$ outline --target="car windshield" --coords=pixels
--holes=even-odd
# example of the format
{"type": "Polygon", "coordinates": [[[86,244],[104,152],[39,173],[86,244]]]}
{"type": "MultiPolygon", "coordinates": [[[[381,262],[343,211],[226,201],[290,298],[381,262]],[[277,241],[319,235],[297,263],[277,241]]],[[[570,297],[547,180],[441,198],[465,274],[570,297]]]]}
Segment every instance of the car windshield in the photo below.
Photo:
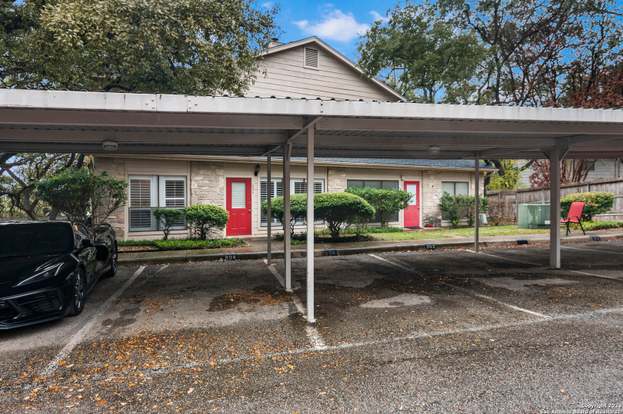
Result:
{"type": "Polygon", "coordinates": [[[0,225],[0,257],[30,256],[66,253],[71,252],[74,246],[73,232],[70,226],[66,223],[59,223],[17,224],[0,225]]]}

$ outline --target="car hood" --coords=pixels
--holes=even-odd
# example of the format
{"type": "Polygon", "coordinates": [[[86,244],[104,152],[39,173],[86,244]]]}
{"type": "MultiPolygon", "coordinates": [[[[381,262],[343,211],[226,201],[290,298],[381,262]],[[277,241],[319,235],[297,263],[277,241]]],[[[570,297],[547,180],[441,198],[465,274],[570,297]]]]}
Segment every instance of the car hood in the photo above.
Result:
{"type": "Polygon", "coordinates": [[[4,290],[11,287],[34,274],[38,271],[44,268],[57,263],[68,262],[73,261],[68,253],[58,255],[48,255],[28,256],[12,257],[4,258],[0,257],[0,290],[4,290]]]}

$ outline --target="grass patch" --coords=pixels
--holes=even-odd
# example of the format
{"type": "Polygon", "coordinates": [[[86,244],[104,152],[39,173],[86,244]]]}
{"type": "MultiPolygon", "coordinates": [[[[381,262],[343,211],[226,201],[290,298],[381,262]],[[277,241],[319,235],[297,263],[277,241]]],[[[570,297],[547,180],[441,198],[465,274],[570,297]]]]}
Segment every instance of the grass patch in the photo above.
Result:
{"type": "MultiPolygon", "coordinates": [[[[422,240],[445,239],[473,237],[474,233],[474,228],[469,227],[467,228],[448,228],[429,230],[421,230],[397,232],[394,231],[382,233],[375,233],[373,237],[377,240],[395,241],[404,240],[422,240]]],[[[481,236],[506,236],[532,234],[546,234],[550,231],[547,229],[521,229],[514,225],[509,225],[505,226],[491,226],[481,227],[480,232],[481,236]]]]}
{"type": "Polygon", "coordinates": [[[128,252],[139,251],[142,246],[142,248],[154,250],[155,249],[163,251],[172,250],[212,249],[233,247],[237,247],[245,245],[245,242],[241,239],[234,238],[228,239],[199,240],[197,239],[181,239],[159,240],[118,240],[118,246],[122,248],[126,247],[129,249],[121,249],[128,252]]]}
{"type": "Polygon", "coordinates": [[[174,239],[170,240],[154,240],[152,244],[160,250],[181,250],[204,249],[213,249],[220,248],[237,247],[245,245],[244,240],[232,238],[230,239],[198,240],[196,239],[182,239],[178,240],[174,239]]]}
{"type": "Polygon", "coordinates": [[[118,240],[116,244],[120,247],[133,246],[137,246],[154,247],[154,240],[118,240]]]}
{"type": "MultiPolygon", "coordinates": [[[[586,231],[591,231],[609,229],[623,228],[623,221],[595,221],[591,222],[582,223],[586,231]]],[[[579,228],[579,226],[576,227],[579,228]]]]}

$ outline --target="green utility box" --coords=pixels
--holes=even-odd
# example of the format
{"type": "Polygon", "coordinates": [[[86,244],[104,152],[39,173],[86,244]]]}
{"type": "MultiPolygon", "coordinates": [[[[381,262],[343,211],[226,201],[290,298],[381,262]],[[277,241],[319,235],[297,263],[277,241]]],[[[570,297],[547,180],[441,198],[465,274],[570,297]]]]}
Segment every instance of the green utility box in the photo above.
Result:
{"type": "Polygon", "coordinates": [[[550,221],[550,205],[543,203],[520,204],[518,207],[518,228],[527,228],[532,229],[536,228],[549,227],[550,221]]]}

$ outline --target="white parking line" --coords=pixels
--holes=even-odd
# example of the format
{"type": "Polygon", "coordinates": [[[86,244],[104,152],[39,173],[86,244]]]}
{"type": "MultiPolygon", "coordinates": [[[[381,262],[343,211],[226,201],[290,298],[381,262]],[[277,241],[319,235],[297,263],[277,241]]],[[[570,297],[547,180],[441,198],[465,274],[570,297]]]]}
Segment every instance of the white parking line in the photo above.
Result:
{"type": "Polygon", "coordinates": [[[407,335],[383,339],[340,344],[328,346],[321,348],[301,348],[278,352],[271,352],[259,355],[245,355],[234,358],[225,358],[214,361],[206,361],[166,366],[168,367],[144,369],[139,371],[155,374],[162,374],[182,369],[207,368],[213,368],[220,365],[225,365],[258,360],[258,358],[266,360],[283,357],[306,354],[329,352],[389,344],[397,342],[412,341],[422,339],[492,331],[502,329],[523,327],[547,322],[574,320],[583,320],[616,313],[623,313],[623,307],[601,309],[583,313],[557,315],[546,319],[539,319],[523,320],[514,322],[474,326],[466,328],[453,329],[431,332],[418,332],[407,335]]]}
{"type": "MultiPolygon", "coordinates": [[[[474,297],[495,303],[513,310],[521,312],[544,319],[549,319],[550,317],[544,314],[503,302],[490,296],[484,295],[462,287],[449,283],[440,281],[440,283],[474,297]]],[[[412,273],[419,274],[398,261],[390,260],[370,253],[370,256],[387,263],[393,266],[412,273]]]]}
{"type": "Polygon", "coordinates": [[[264,263],[267,264],[267,266],[269,270],[278,281],[284,289],[285,287],[285,281],[283,277],[281,275],[276,269],[275,265],[273,264],[268,265],[267,259],[264,259],[264,263]]]}
{"type": "Polygon", "coordinates": [[[138,277],[145,270],[146,266],[144,265],[138,268],[131,277],[108,298],[100,307],[90,320],[84,324],[82,328],[75,334],[71,337],[69,341],[39,375],[43,376],[48,376],[54,373],[58,368],[60,362],[66,358],[73,350],[80,343],[108,309],[138,277]]]}
{"type": "MultiPolygon", "coordinates": [[[[305,328],[306,334],[311,345],[313,350],[321,350],[326,349],[326,345],[321,335],[315,326],[307,324],[305,328]]],[[[301,313],[306,319],[306,312],[305,307],[298,296],[295,294],[291,294],[292,300],[299,313],[301,313]]],[[[277,279],[281,283],[284,288],[285,286],[284,277],[277,271],[273,264],[267,266],[271,272],[277,279]]],[[[266,259],[264,263],[267,263],[266,259]]]]}
{"type": "MultiPolygon", "coordinates": [[[[563,269],[565,271],[571,273],[598,278],[623,282],[622,278],[600,274],[582,271],[577,270],[563,269]]],[[[481,252],[477,253],[471,250],[467,249],[465,250],[475,254],[486,255],[511,262],[515,262],[525,264],[532,265],[540,267],[544,267],[543,265],[536,263],[517,259],[513,259],[502,256],[496,255],[489,253],[481,252]]]]}

